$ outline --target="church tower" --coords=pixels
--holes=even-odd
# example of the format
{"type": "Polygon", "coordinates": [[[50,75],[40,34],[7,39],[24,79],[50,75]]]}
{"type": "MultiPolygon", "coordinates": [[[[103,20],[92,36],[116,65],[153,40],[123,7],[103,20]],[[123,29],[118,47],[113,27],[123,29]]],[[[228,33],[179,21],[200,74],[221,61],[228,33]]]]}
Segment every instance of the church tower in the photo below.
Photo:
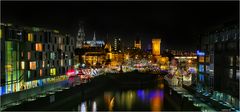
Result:
{"type": "Polygon", "coordinates": [[[79,23],[79,28],[77,37],[76,48],[82,48],[83,47],[83,43],[85,39],[85,37],[84,28],[82,23],[79,23]]]}

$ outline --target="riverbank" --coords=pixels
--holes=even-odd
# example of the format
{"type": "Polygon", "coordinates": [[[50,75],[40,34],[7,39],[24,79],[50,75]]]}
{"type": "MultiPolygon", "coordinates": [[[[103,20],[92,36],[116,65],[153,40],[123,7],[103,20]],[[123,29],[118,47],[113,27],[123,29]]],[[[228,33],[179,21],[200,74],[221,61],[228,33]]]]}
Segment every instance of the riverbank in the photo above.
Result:
{"type": "MultiPolygon", "coordinates": [[[[19,105],[7,108],[6,111],[46,111],[72,111],[70,110],[74,108],[72,107],[77,107],[84,101],[89,101],[90,99],[94,99],[95,97],[104,94],[107,89],[110,90],[116,90],[121,92],[124,91],[138,91],[138,96],[139,94],[143,90],[156,89],[152,91],[151,92],[151,96],[152,94],[155,90],[157,96],[158,94],[159,96],[159,91],[165,91],[164,94],[167,94],[161,97],[163,97],[167,100],[163,100],[165,102],[166,108],[163,109],[166,110],[194,110],[193,105],[184,101],[183,101],[186,104],[183,109],[179,107],[183,107],[179,102],[183,102],[182,101],[183,100],[177,100],[173,99],[173,97],[174,96],[168,95],[168,88],[167,84],[164,88],[164,83],[160,83],[163,84],[159,90],[158,87],[153,87],[155,86],[159,86],[155,84],[157,84],[159,77],[158,75],[154,74],[150,74],[135,72],[130,72],[132,73],[114,74],[107,74],[98,76],[94,78],[90,81],[86,83],[81,84],[74,87],[67,88],[60,90],[56,91],[52,91],[52,93],[47,93],[45,97],[37,97],[36,100],[32,101],[25,101],[23,102],[19,105]],[[171,107],[171,105],[175,105],[176,108],[171,107]],[[173,103],[170,102],[175,102],[173,103]]],[[[180,96],[175,96],[174,98],[177,97],[182,97],[180,96]]],[[[159,99],[158,99],[159,101],[163,101],[159,99]]],[[[162,81],[163,79],[160,78],[162,81]]],[[[180,99],[182,98],[177,98],[180,99]]]]}

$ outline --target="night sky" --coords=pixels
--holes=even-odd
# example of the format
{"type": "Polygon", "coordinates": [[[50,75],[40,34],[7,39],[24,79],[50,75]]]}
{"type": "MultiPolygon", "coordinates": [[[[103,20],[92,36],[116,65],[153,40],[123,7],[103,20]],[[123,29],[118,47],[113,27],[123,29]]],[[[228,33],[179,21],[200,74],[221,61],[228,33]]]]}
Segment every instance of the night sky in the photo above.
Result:
{"type": "Polygon", "coordinates": [[[182,50],[196,50],[198,41],[197,36],[208,28],[225,22],[232,19],[236,19],[239,20],[239,2],[186,2],[161,2],[163,1],[155,2],[79,2],[65,2],[1,2],[1,16],[2,22],[8,22],[19,25],[44,27],[50,29],[57,29],[64,33],[68,33],[74,36],[77,34],[78,26],[79,21],[84,21],[85,31],[87,40],[92,39],[94,30],[96,33],[97,39],[105,39],[108,32],[110,39],[116,35],[120,37],[124,40],[124,45],[133,46],[133,40],[139,37],[142,41],[144,49],[151,43],[151,38],[162,38],[162,48],[182,50]]]}

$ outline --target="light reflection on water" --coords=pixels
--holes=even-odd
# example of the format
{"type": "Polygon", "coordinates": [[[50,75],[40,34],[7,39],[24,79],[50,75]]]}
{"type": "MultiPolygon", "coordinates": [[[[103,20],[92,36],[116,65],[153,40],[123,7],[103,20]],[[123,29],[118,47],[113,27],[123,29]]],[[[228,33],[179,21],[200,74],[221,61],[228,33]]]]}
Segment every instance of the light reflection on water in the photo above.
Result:
{"type": "Polygon", "coordinates": [[[84,112],[88,110],[96,111],[99,110],[106,110],[110,111],[119,110],[146,110],[159,111],[163,109],[164,92],[163,89],[137,89],[133,90],[124,90],[110,91],[106,91],[101,95],[97,96],[97,97],[90,100],[86,102],[87,101],[82,102],[80,107],[82,107],[80,109],[78,108],[79,111],[84,112]]]}

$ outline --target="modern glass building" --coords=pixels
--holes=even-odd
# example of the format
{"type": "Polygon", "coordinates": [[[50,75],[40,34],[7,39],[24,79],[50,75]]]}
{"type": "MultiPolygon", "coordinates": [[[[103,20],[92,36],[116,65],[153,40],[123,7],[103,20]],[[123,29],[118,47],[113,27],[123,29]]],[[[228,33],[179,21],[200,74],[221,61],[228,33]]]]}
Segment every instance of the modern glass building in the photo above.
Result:
{"type": "Polygon", "coordinates": [[[215,31],[211,32],[208,33],[201,38],[201,47],[199,51],[197,51],[198,57],[198,85],[197,87],[199,92],[203,92],[207,94],[211,93],[212,94],[212,98],[220,102],[225,102],[222,104],[230,105],[235,108],[239,108],[239,79],[240,75],[239,68],[239,38],[240,40],[239,33],[239,26],[240,25],[235,22],[231,22],[231,23],[224,24],[215,31]]]}
{"type": "Polygon", "coordinates": [[[36,87],[45,85],[46,84],[55,82],[61,80],[66,80],[65,72],[73,66],[74,44],[75,46],[74,40],[71,36],[67,35],[60,34],[58,30],[50,30],[41,28],[33,27],[27,27],[15,26],[8,24],[1,23],[0,36],[1,48],[1,53],[0,57],[1,63],[1,88],[0,95],[11,93],[28,89],[36,87]]]}

